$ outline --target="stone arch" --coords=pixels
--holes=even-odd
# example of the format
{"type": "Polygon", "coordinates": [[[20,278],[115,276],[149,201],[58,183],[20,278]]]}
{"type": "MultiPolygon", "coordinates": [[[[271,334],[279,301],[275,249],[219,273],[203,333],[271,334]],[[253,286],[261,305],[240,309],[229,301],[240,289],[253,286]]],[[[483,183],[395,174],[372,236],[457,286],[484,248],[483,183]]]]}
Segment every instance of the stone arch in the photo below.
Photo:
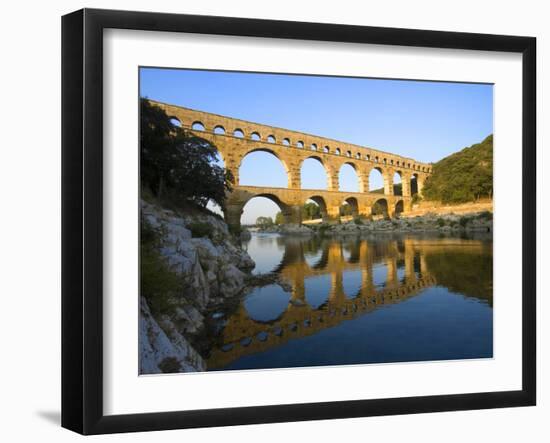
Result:
{"type": "MultiPolygon", "coordinates": [[[[282,165],[284,173],[286,177],[286,185],[287,187],[290,180],[290,172],[289,168],[287,164],[274,150],[264,147],[260,147],[249,150],[241,159],[238,166],[238,173],[240,178],[242,176],[241,169],[246,158],[251,154],[261,152],[269,154],[277,159],[280,164],[282,165]]],[[[266,184],[258,184],[246,183],[242,183],[240,179],[238,184],[254,186],[277,187],[282,187],[265,183],[266,184]]],[[[276,171],[271,171],[274,172],[276,173],[276,171]]]]}
{"type": "Polygon", "coordinates": [[[198,131],[205,131],[206,129],[204,125],[201,121],[194,121],[191,126],[192,129],[198,131]]]}
{"type": "Polygon", "coordinates": [[[225,134],[225,128],[221,125],[216,125],[213,132],[216,134],[222,135],[225,134]]]}
{"type": "Polygon", "coordinates": [[[253,131],[255,132],[252,132],[250,137],[252,140],[259,141],[261,140],[261,136],[257,131],[253,131]]]}
{"type": "MultiPolygon", "coordinates": [[[[346,197],[343,201],[343,205],[346,204],[350,205],[351,211],[351,215],[354,219],[358,217],[359,213],[359,206],[357,198],[350,196],[351,197],[346,197]]],[[[344,215],[346,214],[342,214],[340,215],[344,215]]]]}
{"type": "Polygon", "coordinates": [[[325,199],[321,196],[317,195],[314,195],[309,197],[305,200],[311,200],[316,203],[319,207],[321,215],[323,221],[326,221],[328,217],[327,206],[325,199]]]}
{"type": "Polygon", "coordinates": [[[417,173],[413,173],[411,176],[410,181],[410,195],[412,196],[419,193],[418,182],[418,175],[417,173]]]}
{"type": "Polygon", "coordinates": [[[317,148],[317,144],[313,143],[310,145],[310,149],[313,151],[317,151],[318,147],[317,148]]]}
{"type": "MultiPolygon", "coordinates": [[[[329,172],[326,167],[322,159],[317,155],[310,155],[302,161],[300,166],[301,188],[304,189],[328,189],[329,183],[329,172]],[[324,185],[315,186],[309,183],[312,179],[312,176],[309,177],[310,171],[305,171],[308,173],[308,177],[304,175],[304,165],[309,164],[313,167],[309,167],[306,169],[310,169],[314,168],[313,165],[314,163],[308,160],[313,160],[317,162],[321,165],[324,176],[324,185]]],[[[318,173],[312,170],[311,173],[312,174],[318,175],[318,173]]],[[[314,177],[313,181],[318,178],[319,177],[314,177]]]]}
{"type": "Polygon", "coordinates": [[[300,140],[299,139],[296,143],[296,147],[299,148],[304,148],[304,142],[300,140]]]}
{"type": "Polygon", "coordinates": [[[335,154],[338,155],[342,154],[341,153],[341,152],[340,148],[336,148],[335,150],[335,154]]]}
{"type": "Polygon", "coordinates": [[[290,146],[291,144],[290,140],[289,138],[285,138],[282,140],[282,144],[285,146],[290,146]]]}
{"type": "Polygon", "coordinates": [[[325,145],[323,148],[323,152],[325,153],[329,153],[330,151],[330,149],[328,145],[325,145]]]}
{"type": "Polygon", "coordinates": [[[244,138],[245,136],[243,129],[237,128],[233,131],[233,136],[239,138],[244,138]]]}
{"type": "Polygon", "coordinates": [[[339,188],[340,191],[355,192],[359,192],[362,188],[362,183],[360,175],[357,167],[355,163],[350,161],[345,161],[340,167],[338,172],[339,188]],[[355,179],[349,174],[355,174],[355,179]],[[345,176],[342,176],[342,172],[344,172],[345,176]],[[351,169],[346,167],[347,166],[351,167],[351,169]],[[342,185],[344,181],[344,187],[342,185]],[[344,178],[344,180],[341,179],[344,178]]]}
{"type": "Polygon", "coordinates": [[[399,196],[403,196],[403,174],[400,170],[396,170],[393,175],[393,179],[392,179],[394,195],[399,196]]]}
{"type": "Polygon", "coordinates": [[[170,122],[173,126],[181,128],[182,127],[182,123],[180,119],[174,116],[169,117],[169,119],[170,122]]]}
{"type": "Polygon", "coordinates": [[[268,143],[276,143],[276,139],[274,135],[268,135],[267,140],[268,143]]]}
{"type": "Polygon", "coordinates": [[[375,201],[372,206],[372,210],[371,211],[373,216],[381,216],[385,219],[389,219],[389,210],[388,201],[384,198],[380,198],[375,201]]]}
{"type": "Polygon", "coordinates": [[[399,215],[404,212],[404,201],[400,199],[400,200],[397,201],[395,205],[394,212],[395,216],[397,217],[401,216],[399,215]]]}
{"type": "Polygon", "coordinates": [[[375,167],[370,170],[369,175],[369,187],[368,191],[373,192],[375,191],[380,193],[384,193],[384,182],[383,171],[381,167],[375,167]]]}

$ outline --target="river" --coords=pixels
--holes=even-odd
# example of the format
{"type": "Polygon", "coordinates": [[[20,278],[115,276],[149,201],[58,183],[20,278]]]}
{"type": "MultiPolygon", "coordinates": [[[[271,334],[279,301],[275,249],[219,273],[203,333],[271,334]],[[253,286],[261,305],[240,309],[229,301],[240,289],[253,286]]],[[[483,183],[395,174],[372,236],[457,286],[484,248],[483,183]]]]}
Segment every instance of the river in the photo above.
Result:
{"type": "Polygon", "coordinates": [[[483,236],[457,237],[431,235],[409,235],[383,234],[366,237],[295,237],[256,233],[242,245],[256,263],[255,274],[278,273],[283,284],[270,284],[252,289],[236,303],[226,309],[211,314],[205,349],[207,370],[233,370],[437,360],[491,358],[493,354],[492,237],[483,236]]]}

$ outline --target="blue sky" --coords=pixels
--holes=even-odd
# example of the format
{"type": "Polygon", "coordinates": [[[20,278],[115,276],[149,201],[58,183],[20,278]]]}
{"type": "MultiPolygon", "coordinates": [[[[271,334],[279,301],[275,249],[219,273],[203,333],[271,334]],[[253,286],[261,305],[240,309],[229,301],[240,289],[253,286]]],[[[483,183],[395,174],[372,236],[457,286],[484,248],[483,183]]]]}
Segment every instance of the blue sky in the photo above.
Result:
{"type": "MultiPolygon", "coordinates": [[[[480,141],[493,132],[493,85],[356,78],[240,73],[212,71],[141,68],[140,73],[140,96],[160,101],[265,124],[304,132],[379,149],[426,162],[434,162],[456,151],[480,141]]],[[[244,158],[240,171],[241,184],[286,186],[286,177],[279,161],[265,153],[254,153],[244,158]]],[[[302,169],[302,184],[304,188],[326,188],[326,178],[320,164],[312,160],[307,162],[302,169]]],[[[248,203],[243,214],[243,222],[250,223],[259,215],[274,215],[277,209],[273,202],[257,198],[248,203]]],[[[345,190],[357,190],[357,180],[352,169],[340,171],[341,188],[345,190]]],[[[373,174],[371,187],[380,187],[382,181],[373,174]]]]}

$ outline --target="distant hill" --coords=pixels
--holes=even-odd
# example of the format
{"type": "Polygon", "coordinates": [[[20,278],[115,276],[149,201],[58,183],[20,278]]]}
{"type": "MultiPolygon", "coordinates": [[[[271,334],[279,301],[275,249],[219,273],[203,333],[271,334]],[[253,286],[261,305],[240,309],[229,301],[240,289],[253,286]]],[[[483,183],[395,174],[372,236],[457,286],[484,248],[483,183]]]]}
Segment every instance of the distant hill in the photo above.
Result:
{"type": "Polygon", "coordinates": [[[444,203],[461,203],[474,201],[482,197],[492,197],[493,191],[493,135],[491,134],[480,143],[473,145],[442,159],[433,165],[433,174],[427,179],[422,192],[425,199],[440,201],[444,203]]]}

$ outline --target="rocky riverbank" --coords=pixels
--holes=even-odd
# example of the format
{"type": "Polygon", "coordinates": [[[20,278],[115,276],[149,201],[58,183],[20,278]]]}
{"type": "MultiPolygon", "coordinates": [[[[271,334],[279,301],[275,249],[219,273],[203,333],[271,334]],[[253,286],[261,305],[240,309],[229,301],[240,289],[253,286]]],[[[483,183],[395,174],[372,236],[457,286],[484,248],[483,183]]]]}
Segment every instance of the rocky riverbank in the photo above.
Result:
{"type": "Polygon", "coordinates": [[[204,370],[204,362],[191,343],[189,338],[199,334],[205,324],[205,313],[241,293],[246,286],[251,270],[256,266],[247,253],[240,248],[222,220],[212,215],[204,214],[186,215],[163,209],[141,200],[142,222],[158,233],[160,258],[177,278],[177,290],[171,292],[163,302],[168,308],[154,310],[154,300],[142,297],[140,301],[140,322],[139,326],[140,348],[140,373],[183,372],[204,370]]]}
{"type": "Polygon", "coordinates": [[[404,233],[440,232],[445,233],[476,232],[493,232],[493,218],[491,212],[485,211],[476,213],[462,214],[439,214],[429,213],[421,216],[397,218],[390,220],[368,220],[358,219],[345,223],[326,223],[303,225],[276,225],[260,231],[285,235],[347,235],[367,233],[393,232],[404,233]]]}

